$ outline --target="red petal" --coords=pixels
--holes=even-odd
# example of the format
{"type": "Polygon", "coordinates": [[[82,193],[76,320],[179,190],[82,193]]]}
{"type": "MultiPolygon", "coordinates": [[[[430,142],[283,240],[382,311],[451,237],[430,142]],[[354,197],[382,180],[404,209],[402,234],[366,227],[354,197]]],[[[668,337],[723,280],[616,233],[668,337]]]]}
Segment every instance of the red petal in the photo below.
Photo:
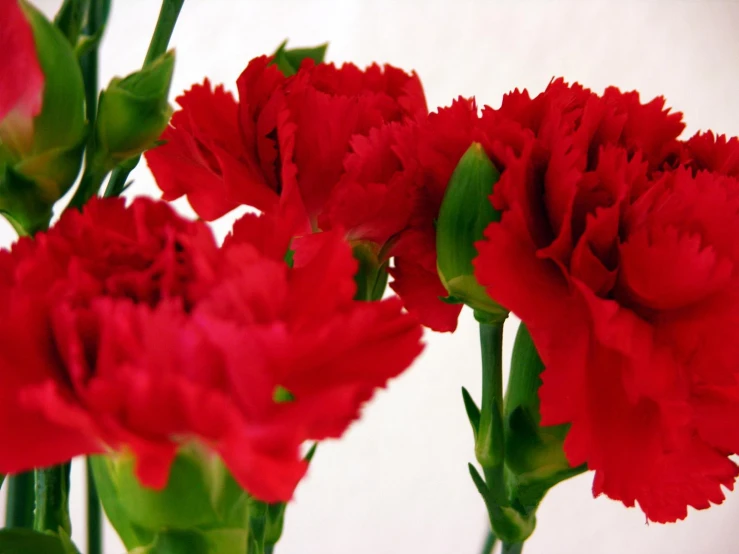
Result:
{"type": "Polygon", "coordinates": [[[16,111],[20,117],[30,118],[41,112],[44,77],[38,61],[33,33],[18,0],[0,0],[0,19],[3,23],[0,29],[0,77],[2,83],[0,90],[0,124],[11,111],[16,111]]]}

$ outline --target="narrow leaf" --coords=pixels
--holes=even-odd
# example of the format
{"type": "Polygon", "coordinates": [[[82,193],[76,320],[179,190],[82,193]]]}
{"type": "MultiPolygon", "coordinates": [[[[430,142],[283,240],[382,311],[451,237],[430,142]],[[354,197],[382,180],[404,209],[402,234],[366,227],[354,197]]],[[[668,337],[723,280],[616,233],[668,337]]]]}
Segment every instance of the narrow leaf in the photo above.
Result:
{"type": "Polygon", "coordinates": [[[466,412],[469,420],[472,427],[475,439],[477,438],[481,414],[478,407],[465,387],[462,387],[462,394],[466,412]]]}
{"type": "Polygon", "coordinates": [[[478,491],[481,495],[486,503],[487,504],[489,495],[489,491],[486,484],[484,480],[476,468],[470,463],[468,466],[470,474],[475,485],[478,491]]]}

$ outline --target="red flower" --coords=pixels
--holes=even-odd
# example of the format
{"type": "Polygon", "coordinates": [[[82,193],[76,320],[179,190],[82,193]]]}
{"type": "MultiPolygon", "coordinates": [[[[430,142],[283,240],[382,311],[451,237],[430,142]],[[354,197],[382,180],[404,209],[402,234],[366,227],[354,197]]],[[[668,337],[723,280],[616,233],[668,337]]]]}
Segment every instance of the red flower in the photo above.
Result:
{"type": "Polygon", "coordinates": [[[264,501],[288,500],[306,468],[299,449],[305,441],[340,436],[376,389],[404,370],[420,351],[421,329],[395,299],[377,303],[353,301],[356,264],[346,243],[335,233],[320,233],[296,244],[292,269],[283,262],[290,237],[275,219],[247,216],[238,222],[223,248],[218,249],[206,225],[182,220],[165,204],[138,199],[127,209],[121,200],[93,200],[82,213],[67,211],[55,227],[32,240],[25,239],[0,257],[0,439],[8,446],[0,456],[0,472],[13,472],[64,461],[77,454],[126,449],[136,454],[138,474],[143,484],[159,488],[166,483],[170,465],[180,444],[195,439],[218,452],[242,486],[264,501]]]}
{"type": "Polygon", "coordinates": [[[732,489],[738,467],[726,456],[739,451],[739,437],[734,424],[739,415],[738,350],[735,339],[739,330],[739,250],[734,239],[739,231],[739,180],[703,170],[729,171],[728,155],[704,156],[700,138],[683,144],[676,139],[683,127],[679,114],[667,114],[662,98],[641,106],[636,95],[610,89],[602,96],[558,81],[533,100],[524,92],[506,97],[500,110],[487,110],[482,119],[487,134],[511,120],[528,130],[530,138],[504,169],[491,201],[503,213],[501,221],[488,226],[485,240],[477,245],[476,274],[491,296],[525,321],[546,367],[540,392],[542,425],[571,424],[564,449],[572,466],[586,463],[595,471],[594,494],[604,493],[632,507],[637,501],[650,520],[664,522],[685,518],[688,506],[703,508],[723,500],[722,485],[732,489]],[[686,168],[675,154],[692,150],[694,155],[682,158],[686,168]]]}
{"type": "Polygon", "coordinates": [[[195,86],[178,99],[182,109],[174,114],[171,125],[161,138],[167,143],[149,152],[146,157],[166,200],[186,195],[197,213],[205,219],[212,220],[243,204],[270,211],[280,204],[299,230],[310,230],[324,210],[324,205],[344,172],[344,158],[352,150],[352,137],[365,136],[385,123],[398,121],[426,114],[425,100],[419,79],[390,66],[383,69],[374,65],[363,71],[350,64],[337,68],[333,65],[305,63],[294,77],[284,77],[268,57],[261,57],[251,61],[238,80],[239,102],[220,87],[213,90],[208,82],[195,86]]]}
{"type": "Polygon", "coordinates": [[[389,125],[371,132],[368,138],[354,137],[353,152],[345,161],[346,173],[332,194],[319,224],[327,227],[336,222],[350,230],[349,237],[368,238],[383,246],[382,256],[394,259],[392,288],[401,296],[407,309],[419,318],[423,324],[437,331],[454,331],[461,306],[444,303],[440,298],[446,297],[447,293],[437,274],[434,226],[447,184],[459,160],[478,132],[479,120],[475,103],[461,98],[448,108],[444,108],[422,120],[408,121],[401,125],[389,125]]]}
{"type": "Polygon", "coordinates": [[[39,113],[41,108],[44,77],[38,59],[32,30],[18,0],[0,0],[0,19],[3,23],[0,29],[0,79],[2,83],[0,90],[0,124],[5,118],[14,115],[23,118],[31,118],[39,113]]]}

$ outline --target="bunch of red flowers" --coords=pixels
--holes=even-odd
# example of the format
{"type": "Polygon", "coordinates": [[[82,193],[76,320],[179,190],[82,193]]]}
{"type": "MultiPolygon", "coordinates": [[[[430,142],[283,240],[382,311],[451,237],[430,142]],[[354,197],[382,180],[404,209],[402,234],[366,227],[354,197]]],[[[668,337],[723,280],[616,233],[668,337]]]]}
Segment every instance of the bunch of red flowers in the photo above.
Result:
{"type": "MultiPolygon", "coordinates": [[[[35,12],[13,0],[0,0],[0,17],[14,32],[0,35],[0,74],[10,86],[0,88],[0,209],[26,236],[0,257],[0,474],[60,464],[78,455],[121,453],[134,456],[138,480],[146,487],[164,489],[177,454],[193,443],[219,458],[240,486],[261,502],[287,502],[307,469],[304,445],[343,434],[376,390],[404,371],[421,352],[422,324],[438,331],[454,331],[464,302],[484,321],[486,306],[521,318],[543,370],[533,416],[540,429],[567,425],[562,444],[568,467],[595,470],[593,491],[641,508],[650,521],[669,522],[723,500],[739,472],[730,456],[739,453],[739,341],[739,140],[702,132],[684,141],[681,113],[670,113],[661,97],[643,104],[637,93],[608,88],[603,95],[555,79],[538,97],[514,90],[494,109],[463,98],[429,114],[419,77],[390,66],[333,66],[307,56],[291,65],[275,56],[252,59],[237,81],[238,97],[206,81],[184,93],[157,147],[145,153],[164,200],[96,198],[70,209],[47,231],[52,206],[76,178],[82,155],[79,136],[49,150],[71,163],[53,177],[43,169],[46,98],[53,94],[33,33],[57,33],[46,21],[31,27],[35,12]],[[490,165],[489,194],[454,199],[470,215],[470,228],[486,228],[472,242],[467,228],[439,229],[439,215],[457,193],[449,183],[465,171],[460,162],[471,147],[490,165]],[[464,249],[476,249],[463,285],[483,299],[457,295],[441,263],[441,244],[464,249]],[[258,210],[239,219],[222,245],[217,243],[207,223],[240,206],[258,210]],[[201,220],[187,221],[166,203],[185,195],[201,220]],[[397,295],[381,301],[388,276],[397,295]]],[[[105,162],[129,159],[153,145],[149,136],[138,145],[115,150],[106,142],[105,162]]],[[[495,492],[485,499],[495,528],[494,511],[520,507],[495,492]]],[[[115,133],[97,128],[93,145],[115,133]]],[[[481,415],[467,404],[476,434],[481,415]]],[[[94,171],[84,176],[80,188],[94,184],[94,171]]]]}
{"type": "Polygon", "coordinates": [[[451,174],[470,143],[479,141],[501,174],[491,200],[503,219],[489,225],[475,261],[475,274],[492,298],[520,317],[529,329],[546,368],[540,393],[542,425],[572,424],[564,448],[573,467],[583,463],[596,472],[594,489],[632,506],[636,500],[652,521],[671,521],[685,517],[687,505],[702,508],[722,500],[721,484],[731,488],[738,469],[728,456],[739,451],[731,429],[739,404],[734,344],[739,325],[733,229],[739,225],[737,206],[739,141],[704,133],[683,141],[681,115],[666,112],[662,98],[642,105],[637,94],[608,89],[603,96],[557,80],[535,99],[518,90],[505,97],[500,108],[479,110],[473,100],[460,99],[448,107],[426,116],[416,78],[374,67],[363,73],[352,66],[304,65],[295,76],[285,78],[263,57],[252,62],[239,80],[239,104],[223,91],[196,86],[178,100],[182,107],[163,136],[169,143],[148,153],[149,164],[168,199],[187,194],[199,215],[208,218],[224,213],[203,206],[244,203],[263,209],[291,209],[290,198],[297,197],[304,231],[341,229],[349,241],[371,241],[384,261],[393,257],[393,286],[412,313],[436,330],[454,330],[461,305],[442,302],[446,292],[437,275],[434,226],[451,174]],[[200,117],[215,110],[224,118],[215,133],[200,117]],[[209,182],[199,178],[187,163],[209,172],[209,182]],[[270,202],[257,202],[256,182],[270,202]],[[350,132],[336,126],[335,121],[356,125],[350,132]]]}

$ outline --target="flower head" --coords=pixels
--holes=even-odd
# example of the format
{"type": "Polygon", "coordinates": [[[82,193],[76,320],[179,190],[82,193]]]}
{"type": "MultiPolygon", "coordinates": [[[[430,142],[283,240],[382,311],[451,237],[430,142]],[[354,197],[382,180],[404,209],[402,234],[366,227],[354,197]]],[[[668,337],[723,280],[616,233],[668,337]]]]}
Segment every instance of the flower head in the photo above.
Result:
{"type": "Polygon", "coordinates": [[[545,366],[540,392],[542,425],[571,424],[563,447],[572,466],[584,464],[595,471],[594,494],[603,493],[632,507],[637,501],[650,520],[662,522],[685,518],[688,505],[701,509],[723,500],[722,485],[731,488],[739,470],[726,454],[739,452],[739,441],[727,423],[736,419],[738,403],[735,336],[739,329],[737,294],[737,251],[731,238],[738,230],[739,181],[720,172],[732,173],[724,144],[706,155],[705,137],[682,143],[677,139],[683,127],[680,115],[666,112],[662,98],[642,105],[636,93],[622,93],[612,87],[601,97],[577,85],[554,81],[543,94],[533,98],[519,91],[507,96],[498,110],[487,109],[482,117],[484,133],[495,134],[502,125],[518,124],[531,137],[496,185],[491,202],[503,213],[501,221],[490,224],[477,248],[476,275],[492,297],[520,317],[527,327],[545,366]]]}
{"type": "Polygon", "coordinates": [[[183,220],[165,204],[139,198],[127,208],[121,199],[92,200],[82,212],[68,211],[50,231],[19,242],[12,251],[1,253],[0,386],[2,421],[0,439],[11,445],[0,458],[0,472],[11,472],[57,463],[78,454],[126,450],[135,455],[138,478],[148,487],[163,487],[178,449],[195,441],[219,455],[238,482],[255,496],[268,502],[288,500],[307,467],[299,452],[304,442],[340,436],[376,389],[404,370],[420,351],[420,328],[395,299],[370,304],[353,301],[355,264],[346,241],[336,233],[321,233],[294,244],[293,267],[284,262],[290,238],[276,218],[245,216],[220,249],[205,224],[183,220]],[[18,413],[28,425],[16,426],[18,413]]]}

